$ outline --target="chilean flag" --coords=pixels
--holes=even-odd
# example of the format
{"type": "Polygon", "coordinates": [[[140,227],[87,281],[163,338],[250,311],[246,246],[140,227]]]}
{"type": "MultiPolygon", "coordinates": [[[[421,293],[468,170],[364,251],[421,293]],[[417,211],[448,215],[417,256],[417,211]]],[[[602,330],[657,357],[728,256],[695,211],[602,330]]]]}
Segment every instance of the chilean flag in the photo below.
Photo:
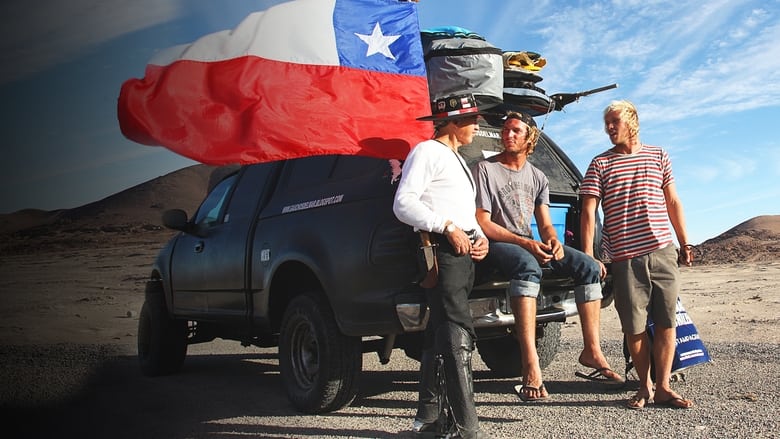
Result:
{"type": "Polygon", "coordinates": [[[147,66],[144,79],[129,79],[122,86],[118,102],[118,119],[123,134],[129,139],[142,144],[163,146],[183,156],[211,165],[246,164],[322,154],[350,154],[403,159],[416,143],[431,136],[431,124],[414,120],[430,112],[430,102],[415,3],[392,0],[296,0],[250,14],[235,29],[207,35],[190,44],[170,48],[156,55],[147,66]]]}

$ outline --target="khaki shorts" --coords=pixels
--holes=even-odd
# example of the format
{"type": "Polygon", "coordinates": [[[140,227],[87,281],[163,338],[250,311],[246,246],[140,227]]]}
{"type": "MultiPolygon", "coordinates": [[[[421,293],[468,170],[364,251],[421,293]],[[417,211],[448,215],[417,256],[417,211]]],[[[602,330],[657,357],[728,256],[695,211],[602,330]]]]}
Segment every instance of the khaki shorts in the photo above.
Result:
{"type": "Polygon", "coordinates": [[[664,328],[671,328],[676,327],[676,304],[680,289],[679,270],[677,263],[677,249],[673,244],[649,254],[618,262],[612,263],[612,275],[615,294],[615,305],[621,324],[623,333],[635,335],[644,332],[646,328],[648,312],[656,326],[664,328]]]}

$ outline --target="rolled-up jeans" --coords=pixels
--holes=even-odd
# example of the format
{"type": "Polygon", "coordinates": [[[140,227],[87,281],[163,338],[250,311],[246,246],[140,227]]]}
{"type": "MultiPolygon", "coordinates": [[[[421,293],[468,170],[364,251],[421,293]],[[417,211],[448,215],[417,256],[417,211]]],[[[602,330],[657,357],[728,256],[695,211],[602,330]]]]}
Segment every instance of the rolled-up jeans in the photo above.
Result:
{"type": "MultiPolygon", "coordinates": [[[[531,253],[519,245],[503,242],[491,241],[488,255],[485,262],[499,269],[503,275],[509,279],[509,293],[511,297],[519,296],[536,298],[539,292],[543,268],[531,253]]],[[[600,278],[600,267],[596,260],[582,252],[569,246],[563,246],[564,258],[558,261],[551,261],[548,265],[554,272],[564,274],[573,278],[575,286],[575,300],[577,304],[603,299],[600,278]]]]}

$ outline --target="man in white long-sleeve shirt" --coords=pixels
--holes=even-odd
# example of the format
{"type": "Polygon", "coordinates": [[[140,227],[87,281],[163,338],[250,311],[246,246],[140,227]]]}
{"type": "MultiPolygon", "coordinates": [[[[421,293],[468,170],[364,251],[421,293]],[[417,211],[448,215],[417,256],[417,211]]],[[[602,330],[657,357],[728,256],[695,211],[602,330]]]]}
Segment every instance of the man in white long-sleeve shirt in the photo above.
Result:
{"type": "Polygon", "coordinates": [[[487,437],[480,429],[473,396],[471,357],[474,347],[475,334],[468,304],[468,298],[474,283],[474,262],[484,259],[488,251],[488,241],[476,221],[475,186],[470,170],[458,151],[459,147],[471,143],[478,128],[478,119],[485,107],[479,108],[472,94],[439,99],[432,103],[432,115],[419,119],[435,121],[436,129],[433,139],[424,141],[412,149],[403,165],[402,173],[393,208],[398,219],[420,231],[431,232],[432,240],[437,244],[438,282],[425,292],[430,312],[421,362],[420,392],[413,430],[418,435],[434,433],[437,428],[439,394],[436,389],[435,358],[438,353],[443,359],[447,398],[460,438],[482,438],[487,437]]]}

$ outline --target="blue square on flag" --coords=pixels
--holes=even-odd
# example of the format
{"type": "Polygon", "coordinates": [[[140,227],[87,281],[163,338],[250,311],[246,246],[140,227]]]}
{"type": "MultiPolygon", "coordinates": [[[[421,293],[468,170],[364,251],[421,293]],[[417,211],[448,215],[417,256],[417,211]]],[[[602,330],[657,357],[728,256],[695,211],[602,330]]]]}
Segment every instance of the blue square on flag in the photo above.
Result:
{"type": "Polygon", "coordinates": [[[416,75],[426,75],[416,11],[416,4],[389,0],[356,0],[346,1],[336,0],[333,16],[336,44],[341,66],[393,73],[416,75]]]}

